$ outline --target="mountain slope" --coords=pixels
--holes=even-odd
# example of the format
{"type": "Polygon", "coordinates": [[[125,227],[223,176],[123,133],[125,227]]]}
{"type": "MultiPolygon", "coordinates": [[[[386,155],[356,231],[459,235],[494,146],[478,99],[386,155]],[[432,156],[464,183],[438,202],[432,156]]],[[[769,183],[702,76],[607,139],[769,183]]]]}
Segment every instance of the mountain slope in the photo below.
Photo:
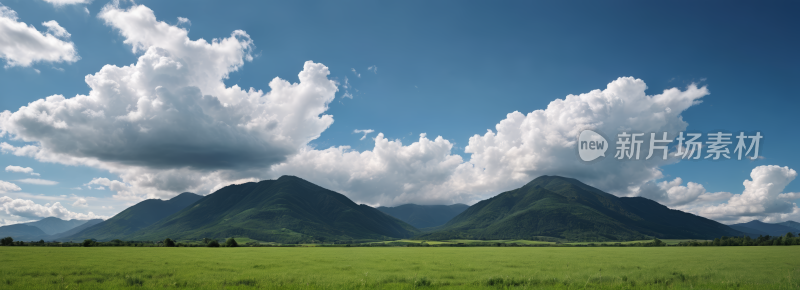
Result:
{"type": "Polygon", "coordinates": [[[52,235],[43,238],[44,240],[49,241],[61,240],[63,238],[71,236],[80,232],[104,221],[101,219],[93,219],[87,221],[83,224],[65,232],[52,235]]]}
{"type": "Polygon", "coordinates": [[[150,199],[142,201],[135,205],[130,207],[111,218],[70,236],[62,236],[58,240],[80,240],[92,238],[103,241],[124,237],[153,224],[166,217],[171,215],[200,200],[202,196],[186,192],[174,197],[170,200],[150,199]]]}
{"type": "Polygon", "coordinates": [[[750,222],[731,225],[730,227],[746,233],[749,233],[755,235],[760,235],[781,236],[786,234],[790,232],[797,234],[800,230],[783,224],[774,224],[766,223],[756,220],[750,222]]]}
{"type": "Polygon", "coordinates": [[[52,235],[62,233],[72,229],[81,225],[87,222],[87,220],[79,220],[75,219],[71,220],[63,220],[58,218],[52,217],[48,217],[41,220],[34,222],[24,223],[27,225],[34,226],[40,229],[47,235],[52,235]]]}
{"type": "Polygon", "coordinates": [[[693,238],[704,239],[736,235],[741,233],[717,222],[687,213],[670,209],[654,201],[640,197],[620,198],[584,184],[574,179],[555,176],[543,176],[535,179],[521,188],[503,193],[475,204],[443,226],[440,230],[421,236],[421,238],[438,239],[466,238],[473,239],[531,239],[537,236],[559,237],[575,241],[602,241],[643,239],[652,237],[665,238],[693,238]]]}
{"type": "Polygon", "coordinates": [[[426,228],[435,227],[443,225],[456,216],[470,207],[464,204],[442,205],[426,205],[406,204],[395,207],[377,207],[380,211],[405,222],[419,229],[426,228]]]}
{"type": "Polygon", "coordinates": [[[34,240],[38,240],[42,237],[46,236],[45,232],[37,227],[24,224],[14,224],[0,227],[0,238],[11,237],[15,240],[30,241],[34,240]]]}
{"type": "Polygon", "coordinates": [[[160,240],[167,237],[177,239],[223,238],[233,236],[247,237],[258,240],[288,243],[315,240],[335,240],[344,241],[358,239],[381,239],[385,237],[399,238],[410,237],[418,231],[413,227],[366,205],[358,205],[343,195],[323,188],[295,176],[283,176],[276,180],[268,180],[227,186],[205,197],[192,206],[127,237],[130,240],[160,240]]]}
{"type": "Polygon", "coordinates": [[[784,221],[786,222],[777,223],[777,224],[793,228],[797,230],[800,230],[800,223],[793,221],[784,221]]]}

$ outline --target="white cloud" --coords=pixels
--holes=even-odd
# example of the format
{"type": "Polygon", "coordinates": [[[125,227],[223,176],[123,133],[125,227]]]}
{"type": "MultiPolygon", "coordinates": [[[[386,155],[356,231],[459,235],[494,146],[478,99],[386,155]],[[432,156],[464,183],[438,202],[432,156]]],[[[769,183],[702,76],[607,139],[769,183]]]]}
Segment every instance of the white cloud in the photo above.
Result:
{"type": "Polygon", "coordinates": [[[78,4],[88,4],[92,2],[92,0],[44,0],[44,1],[52,4],[55,6],[71,5],[78,4]]]}
{"type": "Polygon", "coordinates": [[[223,80],[252,58],[253,42],[244,31],[234,31],[230,37],[211,41],[189,39],[185,29],[156,20],[152,10],[141,5],[125,10],[107,4],[97,16],[122,35],[133,51],[142,53],[135,64],[122,67],[107,65],[98,72],[85,78],[91,90],[88,95],[79,95],[71,98],[55,95],[35,101],[15,112],[0,112],[0,132],[33,144],[18,148],[6,143],[0,144],[1,151],[21,156],[29,156],[41,161],[98,167],[120,175],[123,181],[136,189],[134,195],[156,197],[190,185],[190,189],[207,190],[216,186],[220,180],[236,180],[253,176],[241,176],[241,172],[254,172],[285,160],[319,135],[333,123],[332,116],[324,114],[338,89],[335,82],[327,78],[329,71],[324,65],[307,61],[299,75],[299,84],[276,78],[269,83],[270,92],[253,89],[244,90],[238,86],[226,87],[223,80]]]}
{"type": "Polygon", "coordinates": [[[797,172],[789,167],[782,167],[775,165],[757,166],[752,170],[750,175],[751,179],[743,182],[745,188],[742,194],[733,195],[727,202],[716,205],[707,206],[694,210],[700,215],[720,221],[732,223],[745,222],[756,219],[768,222],[779,222],[791,218],[795,219],[799,218],[797,205],[784,199],[795,195],[795,193],[782,193],[786,186],[797,177],[797,172]]]}
{"type": "Polygon", "coordinates": [[[357,73],[356,69],[355,68],[351,68],[351,70],[354,74],[355,75],[359,78],[361,77],[361,74],[357,73]]]}
{"type": "Polygon", "coordinates": [[[84,11],[88,16],[90,13],[90,12],[88,8],[86,7],[84,7],[84,11]]]}
{"type": "Polygon", "coordinates": [[[377,66],[375,65],[371,66],[370,65],[367,69],[369,70],[367,71],[371,71],[375,74],[377,74],[377,66]]]}
{"type": "Polygon", "coordinates": [[[67,38],[71,37],[71,34],[69,33],[54,20],[50,20],[50,21],[43,22],[42,25],[48,28],[47,33],[60,38],[67,38]]]}
{"type": "Polygon", "coordinates": [[[33,169],[29,167],[25,167],[9,165],[5,169],[6,172],[11,172],[26,173],[35,176],[40,176],[40,174],[39,173],[35,173],[33,169]]]}
{"type": "Polygon", "coordinates": [[[78,198],[72,205],[72,206],[79,207],[88,207],[88,204],[86,199],[84,198],[78,198]]]}
{"type": "Polygon", "coordinates": [[[72,219],[79,219],[83,220],[101,218],[106,218],[108,217],[95,215],[92,211],[87,214],[72,212],[67,209],[58,202],[42,205],[30,200],[14,199],[3,195],[0,199],[0,211],[12,216],[21,217],[31,219],[36,219],[46,217],[55,217],[67,220],[72,219]]]}
{"type": "Polygon", "coordinates": [[[686,186],[682,185],[683,180],[679,177],[671,181],[653,182],[646,183],[634,191],[631,195],[645,197],[659,202],[665,205],[678,208],[691,203],[693,207],[699,204],[705,204],[718,201],[726,200],[733,196],[730,192],[714,192],[716,193],[707,192],[703,185],[693,182],[688,182],[686,186]]]}
{"type": "Polygon", "coordinates": [[[7,61],[6,67],[11,67],[16,66],[27,67],[36,62],[66,62],[71,63],[80,59],[73,43],[65,40],[69,38],[69,33],[55,21],[53,20],[42,23],[42,25],[48,28],[47,33],[42,33],[23,22],[19,22],[16,12],[0,4],[0,49],[0,57],[7,61]]]}
{"type": "Polygon", "coordinates": [[[59,182],[49,180],[39,179],[29,178],[17,180],[16,181],[29,184],[42,185],[57,185],[58,183],[59,182]]]}
{"type": "Polygon", "coordinates": [[[422,135],[418,141],[404,147],[399,140],[390,141],[379,133],[372,151],[352,152],[346,146],[321,150],[307,149],[280,165],[272,167],[273,175],[290,174],[301,176],[325,187],[342,192],[358,201],[371,204],[394,205],[410,202],[433,203],[473,202],[520,186],[541,175],[559,175],[576,178],[597,187],[619,195],[631,195],[637,193],[640,187],[663,177],[659,167],[678,161],[657,159],[630,161],[611,160],[610,156],[595,163],[584,163],[577,158],[575,143],[579,132],[585,128],[615,136],[619,128],[642,132],[666,132],[673,137],[688,126],[679,115],[708,94],[708,90],[691,85],[683,91],[674,88],[657,95],[649,96],[645,94],[646,85],[643,81],[632,78],[620,78],[608,84],[606,90],[595,90],[585,94],[568,96],[551,102],[547,109],[534,111],[526,115],[518,112],[511,113],[486,134],[472,136],[465,150],[471,157],[466,161],[451,153],[453,144],[439,136],[433,141],[422,135]]]}
{"type": "Polygon", "coordinates": [[[181,17],[176,18],[178,19],[178,24],[187,24],[191,26],[191,21],[187,18],[181,17]]]}
{"type": "Polygon", "coordinates": [[[21,189],[20,187],[13,183],[1,180],[0,181],[0,193],[4,193],[14,191],[20,191],[21,189]]]}
{"type": "Polygon", "coordinates": [[[364,140],[368,134],[372,133],[375,131],[371,129],[361,130],[356,129],[353,133],[356,134],[362,133],[364,134],[360,139],[360,140],[364,140]]]}

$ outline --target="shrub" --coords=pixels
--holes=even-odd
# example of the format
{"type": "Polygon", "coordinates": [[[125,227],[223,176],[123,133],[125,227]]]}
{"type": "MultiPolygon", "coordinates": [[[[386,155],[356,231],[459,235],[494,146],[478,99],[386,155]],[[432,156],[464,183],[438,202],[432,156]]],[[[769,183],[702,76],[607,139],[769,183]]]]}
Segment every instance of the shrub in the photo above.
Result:
{"type": "Polygon", "coordinates": [[[226,241],[226,246],[229,247],[238,247],[238,243],[236,242],[234,238],[228,238],[226,241]]]}

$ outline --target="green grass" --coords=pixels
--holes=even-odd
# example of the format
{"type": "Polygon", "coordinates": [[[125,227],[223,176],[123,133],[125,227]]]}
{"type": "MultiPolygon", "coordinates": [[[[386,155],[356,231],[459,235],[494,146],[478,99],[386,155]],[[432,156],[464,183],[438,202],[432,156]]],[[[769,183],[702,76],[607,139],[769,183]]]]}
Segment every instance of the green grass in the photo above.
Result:
{"type": "Polygon", "coordinates": [[[403,247],[225,248],[147,248],[113,247],[80,248],[0,247],[0,289],[360,289],[682,289],[800,289],[800,246],[778,246],[773,247],[630,247],[626,248],[542,247],[521,248],[491,247],[453,247],[411,248],[403,247]]]}

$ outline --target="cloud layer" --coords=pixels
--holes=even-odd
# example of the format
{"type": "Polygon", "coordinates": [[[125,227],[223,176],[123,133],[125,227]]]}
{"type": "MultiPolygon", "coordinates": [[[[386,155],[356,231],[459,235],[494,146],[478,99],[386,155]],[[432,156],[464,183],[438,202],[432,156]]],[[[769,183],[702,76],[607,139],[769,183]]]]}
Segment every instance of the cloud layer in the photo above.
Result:
{"type": "Polygon", "coordinates": [[[8,215],[21,217],[31,219],[40,219],[46,217],[55,217],[66,220],[73,219],[79,219],[83,220],[101,218],[106,218],[108,217],[98,216],[91,212],[87,214],[71,212],[58,202],[43,205],[38,204],[31,200],[15,199],[5,196],[0,196],[0,212],[3,212],[8,215]]]}
{"type": "Polygon", "coordinates": [[[6,67],[20,66],[27,67],[36,62],[74,62],[80,59],[73,43],[69,41],[70,34],[54,20],[42,23],[43,27],[47,27],[47,31],[43,33],[23,22],[19,22],[16,12],[0,4],[0,58],[6,59],[6,67]]]}

